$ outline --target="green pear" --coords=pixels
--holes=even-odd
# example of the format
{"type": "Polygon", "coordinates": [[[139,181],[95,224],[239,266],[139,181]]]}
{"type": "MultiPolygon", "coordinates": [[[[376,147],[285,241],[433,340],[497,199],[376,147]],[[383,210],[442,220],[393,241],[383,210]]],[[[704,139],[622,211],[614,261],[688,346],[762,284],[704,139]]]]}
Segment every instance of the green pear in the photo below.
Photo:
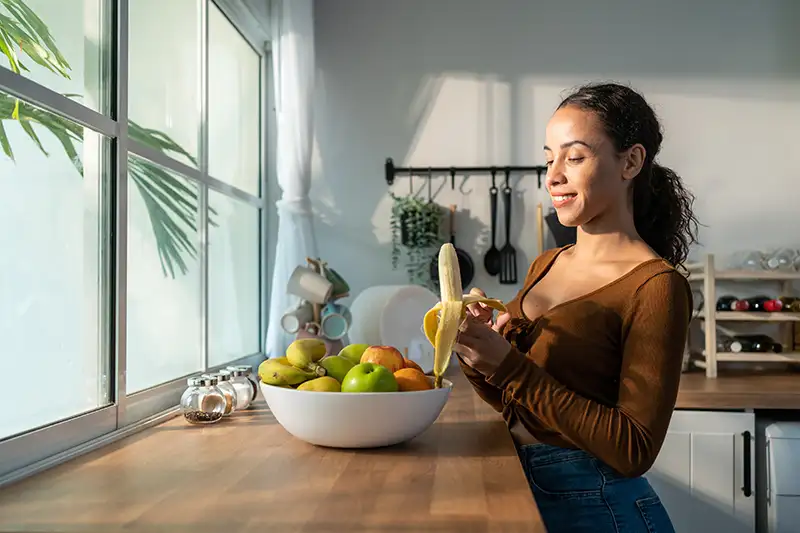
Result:
{"type": "Polygon", "coordinates": [[[297,387],[297,390],[302,391],[331,392],[341,392],[341,383],[331,376],[323,376],[321,377],[312,379],[303,383],[297,387]]]}
{"type": "Polygon", "coordinates": [[[368,344],[357,343],[355,344],[350,344],[342,348],[338,355],[347,359],[351,361],[355,365],[360,363],[362,355],[370,345],[368,344]]]}
{"type": "Polygon", "coordinates": [[[319,363],[327,372],[327,375],[334,378],[341,383],[347,373],[355,364],[350,360],[339,355],[330,355],[322,359],[319,363]]]}

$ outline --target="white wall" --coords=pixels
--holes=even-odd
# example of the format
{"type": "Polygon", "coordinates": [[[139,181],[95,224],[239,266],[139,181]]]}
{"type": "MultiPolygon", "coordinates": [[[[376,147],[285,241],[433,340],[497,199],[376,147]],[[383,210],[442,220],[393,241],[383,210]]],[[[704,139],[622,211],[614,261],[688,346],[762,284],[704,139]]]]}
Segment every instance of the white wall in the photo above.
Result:
{"type": "MultiPolygon", "coordinates": [[[[352,295],[373,284],[404,282],[405,272],[391,270],[389,216],[391,205],[383,175],[384,158],[392,157],[399,166],[543,164],[542,147],[546,122],[566,89],[588,80],[611,79],[635,85],[656,108],[666,129],[660,162],[677,170],[697,197],[695,208],[701,222],[702,249],[724,254],[746,248],[800,244],[796,231],[798,217],[800,152],[793,147],[800,117],[800,39],[794,32],[800,22],[800,4],[784,0],[753,2],[644,2],[616,0],[602,5],[589,0],[555,1],[405,0],[401,2],[316,1],[316,47],[319,87],[316,130],[314,201],[321,254],[353,285],[352,295]]],[[[474,177],[455,193],[439,179],[436,200],[443,205],[458,204],[457,243],[468,249],[477,265],[482,265],[489,211],[487,178],[474,177]]],[[[515,187],[512,239],[520,254],[519,269],[522,274],[536,252],[535,210],[537,201],[551,207],[545,192],[536,189],[535,178],[523,178],[515,187]]],[[[502,298],[511,298],[518,288],[500,285],[480,268],[475,284],[502,298]]],[[[409,185],[405,177],[396,181],[395,192],[405,194],[409,185]]]]}
{"type": "MultiPolygon", "coordinates": [[[[99,309],[99,167],[97,135],[88,135],[78,148],[85,166],[84,180],[71,165],[56,139],[42,128],[35,127],[50,157],[43,156],[17,123],[3,122],[17,159],[13,162],[0,152],[0,290],[0,366],[28,371],[28,363],[43,374],[7,380],[0,392],[0,401],[15,406],[0,422],[0,438],[97,407],[100,401],[100,377],[105,371],[98,332],[105,317],[99,309]]],[[[128,392],[137,391],[201,369],[200,334],[200,278],[198,261],[189,259],[189,272],[174,279],[163,276],[150,220],[138,189],[131,185],[129,197],[128,392]]],[[[196,155],[199,123],[198,67],[192,62],[199,58],[198,33],[187,14],[196,8],[195,0],[170,1],[168,6],[157,0],[131,2],[130,114],[138,123],[164,131],[196,155]]],[[[209,235],[210,362],[217,365],[258,351],[258,273],[257,208],[212,192],[208,199],[218,215],[209,235]]],[[[214,113],[210,142],[214,147],[214,168],[220,178],[246,189],[254,182],[252,156],[258,137],[241,133],[257,127],[252,91],[259,73],[242,65],[242,49],[231,40],[210,50],[214,56],[216,108],[224,107],[225,113],[214,113]]],[[[58,6],[49,0],[25,0],[44,21],[73,68],[70,81],[33,66],[30,78],[62,93],[79,93],[91,107],[97,88],[97,0],[73,0],[58,6]]]]}

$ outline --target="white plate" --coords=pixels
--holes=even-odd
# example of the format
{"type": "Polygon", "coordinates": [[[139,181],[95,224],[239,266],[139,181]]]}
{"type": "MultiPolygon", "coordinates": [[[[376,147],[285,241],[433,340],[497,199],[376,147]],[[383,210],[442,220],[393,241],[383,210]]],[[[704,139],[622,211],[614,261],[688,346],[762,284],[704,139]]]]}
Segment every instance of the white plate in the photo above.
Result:
{"type": "Polygon", "coordinates": [[[387,300],[380,317],[380,334],[382,344],[397,347],[403,354],[407,349],[409,359],[417,363],[427,372],[433,369],[433,349],[422,331],[422,326],[424,315],[428,310],[439,302],[439,297],[428,289],[415,285],[409,285],[392,293],[387,300]]]}

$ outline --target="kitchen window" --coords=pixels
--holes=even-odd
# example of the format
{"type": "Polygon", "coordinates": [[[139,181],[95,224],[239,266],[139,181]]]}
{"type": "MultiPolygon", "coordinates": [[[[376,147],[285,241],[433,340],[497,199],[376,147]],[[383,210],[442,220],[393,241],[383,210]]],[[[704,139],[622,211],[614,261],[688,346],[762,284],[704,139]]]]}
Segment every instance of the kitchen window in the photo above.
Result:
{"type": "Polygon", "coordinates": [[[268,66],[267,44],[238,0],[11,0],[0,4],[0,230],[0,364],[13,371],[0,390],[0,401],[7,411],[0,418],[0,484],[29,474],[157,422],[177,404],[189,376],[231,364],[254,364],[261,360],[266,327],[266,153],[268,66]]]}

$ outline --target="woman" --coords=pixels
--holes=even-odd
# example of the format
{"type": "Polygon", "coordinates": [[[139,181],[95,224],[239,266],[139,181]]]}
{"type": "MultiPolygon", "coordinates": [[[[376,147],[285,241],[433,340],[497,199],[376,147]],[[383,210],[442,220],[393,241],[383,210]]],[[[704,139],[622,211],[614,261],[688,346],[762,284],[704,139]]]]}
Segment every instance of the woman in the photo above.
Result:
{"type": "Polygon", "coordinates": [[[576,243],[544,252],[530,266],[522,289],[493,323],[491,309],[473,305],[461,329],[455,349],[460,365],[480,396],[504,416],[516,443],[524,470],[549,533],[665,533],[675,531],[665,509],[643,474],[652,466],[663,443],[676,399],[692,305],[691,291],[686,278],[673,267],[684,262],[698,226],[691,210],[692,198],[673,171],[655,162],[663,138],[657,118],[642,96],[628,87],[615,84],[592,84],[579,89],[559,104],[546,129],[547,188],[561,224],[577,228],[576,243]]]}

